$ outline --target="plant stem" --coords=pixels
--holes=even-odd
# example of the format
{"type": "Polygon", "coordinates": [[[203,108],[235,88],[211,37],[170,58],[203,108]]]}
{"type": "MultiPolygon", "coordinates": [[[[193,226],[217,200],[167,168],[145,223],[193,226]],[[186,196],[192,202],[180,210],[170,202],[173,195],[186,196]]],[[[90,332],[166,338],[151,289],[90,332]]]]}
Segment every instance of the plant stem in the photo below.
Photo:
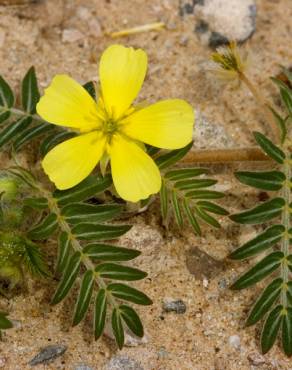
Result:
{"type": "Polygon", "coordinates": [[[0,107],[0,113],[10,112],[12,115],[20,117],[32,117],[34,121],[36,121],[42,123],[47,123],[47,121],[43,120],[41,117],[36,114],[31,114],[22,110],[15,108],[8,108],[1,106],[0,107]]]}
{"type": "Polygon", "coordinates": [[[280,138],[280,133],[278,127],[275,122],[275,120],[273,114],[269,108],[269,105],[264,98],[257,88],[244,73],[239,73],[239,77],[241,81],[245,84],[261,107],[266,117],[266,119],[269,125],[269,127],[276,142],[279,142],[280,138]]]}
{"type": "Polygon", "coordinates": [[[253,147],[243,148],[237,149],[233,148],[227,149],[220,149],[202,150],[190,151],[181,161],[181,163],[211,163],[226,162],[249,161],[268,161],[269,157],[264,154],[259,148],[253,147]]]}
{"type": "MultiPolygon", "coordinates": [[[[282,223],[285,228],[285,234],[281,242],[281,249],[284,255],[285,259],[281,265],[281,274],[283,281],[285,287],[289,280],[289,269],[286,258],[288,257],[289,253],[289,248],[290,238],[289,233],[290,227],[290,214],[291,192],[290,182],[291,176],[291,167],[289,161],[285,160],[283,167],[283,171],[285,175],[286,180],[282,189],[281,194],[284,199],[286,203],[282,216],[282,223]]],[[[286,290],[282,288],[281,297],[281,302],[284,308],[288,307],[287,306],[287,297],[286,290]]],[[[289,159],[290,154],[287,150],[286,155],[289,159]]]]}

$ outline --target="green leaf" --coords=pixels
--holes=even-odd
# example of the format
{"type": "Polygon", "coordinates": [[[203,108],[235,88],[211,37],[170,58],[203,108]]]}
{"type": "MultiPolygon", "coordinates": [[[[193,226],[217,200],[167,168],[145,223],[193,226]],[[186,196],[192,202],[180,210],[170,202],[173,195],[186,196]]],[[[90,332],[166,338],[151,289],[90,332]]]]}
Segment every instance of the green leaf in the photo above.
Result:
{"type": "Polygon", "coordinates": [[[22,105],[25,111],[31,114],[37,113],[36,112],[36,105],[38,102],[40,98],[40,94],[38,89],[37,80],[34,67],[31,67],[26,74],[22,82],[22,105]]]}
{"type": "Polygon", "coordinates": [[[160,196],[161,208],[161,212],[163,220],[165,220],[167,219],[168,211],[168,193],[167,188],[163,180],[162,185],[160,191],[160,196]]]}
{"type": "Polygon", "coordinates": [[[289,281],[287,284],[287,290],[286,292],[288,303],[292,308],[292,281],[289,281]]]}
{"type": "Polygon", "coordinates": [[[61,272],[64,270],[69,260],[70,252],[71,245],[70,240],[68,233],[64,232],[61,232],[59,236],[58,245],[58,256],[56,268],[56,271],[61,272]]]}
{"type": "Polygon", "coordinates": [[[32,121],[32,117],[23,117],[15,121],[3,129],[0,133],[0,149],[5,144],[12,139],[13,139],[30,125],[32,121]]]}
{"type": "Polygon", "coordinates": [[[257,224],[265,222],[273,219],[274,218],[279,216],[282,212],[283,208],[285,205],[285,200],[279,197],[268,201],[253,208],[247,211],[242,212],[238,214],[232,215],[230,216],[231,220],[241,224],[257,224]]]}
{"type": "Polygon", "coordinates": [[[192,180],[187,180],[179,181],[175,183],[175,188],[179,189],[180,190],[195,190],[197,189],[209,187],[217,183],[217,181],[213,179],[190,179],[192,180]]]}
{"type": "Polygon", "coordinates": [[[72,233],[82,240],[109,240],[117,238],[122,235],[131,229],[132,225],[106,225],[86,223],[78,224],[72,228],[72,233]]]}
{"type": "Polygon", "coordinates": [[[57,218],[56,214],[52,213],[50,213],[42,220],[41,224],[38,225],[32,229],[28,232],[28,236],[33,240],[41,240],[46,239],[51,236],[56,229],[57,227],[57,218]]]}
{"type": "Polygon", "coordinates": [[[227,211],[223,208],[219,206],[218,205],[208,201],[199,201],[195,204],[199,207],[203,209],[208,212],[220,215],[228,215],[228,211],[227,211]]]}
{"type": "Polygon", "coordinates": [[[141,338],[144,334],[143,326],[140,319],[138,315],[134,309],[126,305],[120,305],[119,308],[120,314],[123,320],[131,331],[137,336],[141,338]]]}
{"type": "Polygon", "coordinates": [[[12,322],[6,317],[8,313],[0,312],[0,329],[3,330],[12,328],[13,326],[12,322]]]}
{"type": "Polygon", "coordinates": [[[206,212],[205,212],[203,208],[198,206],[199,207],[195,206],[194,209],[194,211],[198,216],[201,219],[206,223],[216,228],[220,228],[221,227],[217,220],[211,216],[206,212]]]}
{"type": "Polygon", "coordinates": [[[120,283],[113,283],[108,285],[107,290],[115,297],[120,299],[125,300],[141,305],[150,305],[153,303],[152,301],[147,295],[140,291],[127,285],[120,283]]]}
{"type": "Polygon", "coordinates": [[[23,261],[26,267],[31,274],[32,275],[42,277],[49,277],[50,275],[43,253],[41,251],[40,247],[34,243],[30,241],[26,240],[24,244],[24,249],[23,261]]]}
{"type": "Polygon", "coordinates": [[[225,196],[224,193],[219,192],[215,191],[207,190],[196,190],[188,192],[185,195],[186,198],[193,199],[219,199],[224,197],[225,196]]]}
{"type": "Polygon", "coordinates": [[[268,352],[272,347],[275,342],[283,317],[282,312],[283,308],[280,304],[272,310],[264,324],[263,330],[261,336],[261,345],[262,351],[264,354],[268,352]]]}
{"type": "Polygon", "coordinates": [[[62,210],[62,214],[66,219],[68,223],[72,224],[76,224],[84,222],[93,223],[98,223],[107,221],[111,220],[120,214],[123,210],[123,206],[116,204],[108,204],[94,205],[82,203],[73,203],[65,206],[62,210]]]}
{"type": "Polygon", "coordinates": [[[83,86],[83,87],[89,94],[95,101],[97,97],[96,96],[96,92],[95,85],[93,81],[90,81],[86,83],[83,86]]]}
{"type": "Polygon", "coordinates": [[[60,132],[55,132],[52,134],[46,137],[41,144],[40,149],[41,156],[43,157],[54,147],[58,144],[64,141],[72,138],[76,136],[76,133],[75,133],[71,131],[64,131],[64,130],[60,132]]]}
{"type": "Polygon", "coordinates": [[[94,324],[95,340],[99,339],[103,332],[105,325],[106,319],[107,303],[107,299],[106,292],[104,289],[100,289],[98,293],[95,301],[94,320],[94,324]]]}
{"type": "Polygon", "coordinates": [[[254,132],[254,135],[256,140],[258,144],[266,154],[280,164],[284,163],[285,157],[285,153],[279,148],[274,144],[266,137],[262,134],[258,132],[254,132]]]}
{"type": "Polygon", "coordinates": [[[197,220],[193,213],[193,212],[190,207],[186,199],[184,199],[183,204],[184,209],[187,217],[194,231],[197,235],[201,236],[201,229],[197,220]]]}
{"type": "Polygon", "coordinates": [[[91,270],[87,270],[84,275],[82,280],[79,294],[76,305],[75,310],[73,321],[73,326],[79,324],[80,322],[84,317],[85,316],[89,306],[92,295],[93,290],[94,278],[94,272],[91,270]]]}
{"type": "Polygon", "coordinates": [[[281,131],[281,143],[283,143],[284,142],[287,135],[286,119],[284,119],[271,107],[269,107],[273,114],[275,121],[278,125],[281,131]]]}
{"type": "Polygon", "coordinates": [[[32,197],[30,198],[26,198],[23,200],[23,204],[32,208],[41,210],[44,209],[48,208],[48,202],[46,198],[41,197],[35,198],[37,197],[32,197]]]}
{"type": "Polygon", "coordinates": [[[1,108],[0,111],[0,124],[7,120],[9,118],[11,113],[9,112],[11,111],[3,111],[5,112],[1,113],[1,108]]]}
{"type": "Polygon", "coordinates": [[[286,312],[283,316],[282,327],[282,342],[284,351],[287,356],[292,356],[292,307],[287,307],[286,312]]]}
{"type": "Polygon", "coordinates": [[[246,288],[260,281],[277,269],[279,268],[283,259],[284,255],[282,252],[278,251],[270,254],[264,258],[258,263],[238,279],[231,287],[231,289],[235,289],[237,290],[246,288]]]}
{"type": "Polygon", "coordinates": [[[243,171],[235,173],[236,178],[241,182],[245,184],[259,189],[271,191],[275,191],[280,190],[283,186],[286,179],[285,175],[281,172],[277,171],[257,172],[247,172],[243,171]]]}
{"type": "Polygon", "coordinates": [[[114,308],[112,314],[112,323],[113,333],[114,335],[119,349],[122,349],[124,344],[124,331],[120,314],[117,308],[114,308]]]}
{"type": "Polygon", "coordinates": [[[155,161],[159,168],[161,170],[173,165],[184,157],[189,151],[192,147],[193,146],[193,142],[192,142],[183,148],[175,150],[173,150],[165,154],[159,156],[155,161]]]}
{"type": "Polygon", "coordinates": [[[262,319],[267,312],[269,312],[274,303],[276,302],[280,295],[283,282],[283,278],[280,278],[273,280],[265,289],[259,298],[256,302],[250,313],[246,323],[248,326],[253,325],[261,319],[262,319]]]}
{"type": "Polygon", "coordinates": [[[78,275],[80,267],[81,260],[81,256],[80,252],[75,252],[71,257],[64,271],[64,273],[52,300],[52,304],[56,304],[63,300],[69,292],[73,285],[78,275]]]}
{"type": "Polygon", "coordinates": [[[262,252],[265,250],[270,248],[279,242],[283,236],[286,228],[282,225],[275,225],[270,227],[262,233],[256,237],[246,243],[236,250],[230,254],[229,258],[236,260],[244,259],[253,256],[262,252]]]}
{"type": "Polygon", "coordinates": [[[185,169],[179,169],[170,171],[165,174],[164,177],[169,180],[174,181],[183,180],[198,176],[203,174],[207,174],[208,172],[208,170],[204,168],[189,168],[185,169]]]}
{"type": "Polygon", "coordinates": [[[290,116],[292,116],[292,91],[290,91],[287,89],[280,89],[281,97],[283,101],[290,116]]]}
{"type": "Polygon", "coordinates": [[[116,264],[112,263],[103,263],[98,265],[95,269],[96,273],[98,273],[101,277],[111,279],[122,280],[131,281],[144,279],[147,275],[148,274],[138,269],[126,266],[116,264]]]}
{"type": "Polygon", "coordinates": [[[181,228],[183,224],[183,219],[180,208],[179,202],[176,191],[173,191],[171,192],[172,196],[172,203],[174,211],[176,221],[179,227],[181,228]]]}
{"type": "Polygon", "coordinates": [[[54,196],[57,200],[60,205],[62,206],[66,205],[87,200],[96,195],[103,192],[112,185],[112,178],[108,174],[104,177],[99,177],[95,175],[90,175],[78,185],[70,189],[62,191],[58,190],[54,191],[54,196]]]}
{"type": "Polygon", "coordinates": [[[83,254],[87,255],[88,257],[95,258],[101,261],[126,261],[131,260],[135,258],[141,254],[141,252],[136,250],[111,245],[94,243],[86,245],[83,249],[83,254]]]}
{"type": "Polygon", "coordinates": [[[0,76],[0,106],[6,107],[7,108],[11,108],[14,104],[14,96],[12,90],[9,85],[3,78],[4,77],[0,76]]]}
{"type": "Polygon", "coordinates": [[[32,139],[44,134],[54,129],[54,126],[46,123],[41,123],[43,124],[35,125],[34,127],[28,128],[21,133],[14,142],[13,145],[16,151],[17,151],[25,144],[31,141],[32,139]]]}

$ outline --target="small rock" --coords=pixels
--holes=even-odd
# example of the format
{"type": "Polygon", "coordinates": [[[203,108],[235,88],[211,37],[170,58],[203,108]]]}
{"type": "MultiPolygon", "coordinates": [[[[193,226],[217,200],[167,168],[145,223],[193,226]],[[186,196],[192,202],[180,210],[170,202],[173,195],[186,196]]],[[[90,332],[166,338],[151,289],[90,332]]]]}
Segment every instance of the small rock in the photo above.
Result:
{"type": "Polygon", "coordinates": [[[49,345],[41,350],[28,364],[31,366],[35,366],[39,364],[45,364],[50,362],[54,360],[65,353],[67,349],[67,346],[63,345],[49,345]]]}
{"type": "Polygon", "coordinates": [[[215,259],[208,254],[196,247],[189,249],[186,258],[186,264],[189,271],[192,274],[198,279],[202,280],[205,278],[210,279],[216,275],[221,270],[225,267],[222,262],[215,259]]]}
{"type": "Polygon", "coordinates": [[[97,18],[92,18],[88,23],[90,34],[95,37],[100,37],[102,35],[102,31],[100,23],[97,18]]]}
{"type": "Polygon", "coordinates": [[[237,335],[232,335],[231,337],[230,335],[228,342],[229,340],[229,345],[234,348],[238,350],[239,348],[240,350],[241,341],[239,336],[237,335]]]}
{"type": "Polygon", "coordinates": [[[64,29],[62,35],[62,41],[64,42],[73,43],[81,40],[85,37],[84,36],[79,30],[75,29],[71,28],[73,29],[64,29]]]}
{"type": "Polygon", "coordinates": [[[226,279],[224,278],[223,278],[219,280],[218,284],[219,288],[223,290],[227,288],[228,287],[228,283],[226,279]]]}
{"type": "Polygon", "coordinates": [[[93,370],[92,368],[85,364],[81,364],[83,363],[76,365],[75,364],[74,370],[93,370]]]}
{"type": "Polygon", "coordinates": [[[180,299],[179,300],[171,301],[165,301],[163,304],[163,311],[166,312],[175,312],[178,314],[184,314],[186,311],[186,306],[184,302],[180,299]]]}
{"type": "Polygon", "coordinates": [[[208,287],[209,283],[208,279],[204,278],[203,279],[203,287],[206,288],[208,287]]]}
{"type": "Polygon", "coordinates": [[[105,367],[104,370],[144,370],[143,368],[137,361],[126,356],[120,356],[118,355],[111,358],[111,359],[105,367]]]}
{"type": "Polygon", "coordinates": [[[261,354],[256,352],[249,353],[247,357],[251,365],[258,366],[265,364],[266,362],[265,358],[261,354]]]}

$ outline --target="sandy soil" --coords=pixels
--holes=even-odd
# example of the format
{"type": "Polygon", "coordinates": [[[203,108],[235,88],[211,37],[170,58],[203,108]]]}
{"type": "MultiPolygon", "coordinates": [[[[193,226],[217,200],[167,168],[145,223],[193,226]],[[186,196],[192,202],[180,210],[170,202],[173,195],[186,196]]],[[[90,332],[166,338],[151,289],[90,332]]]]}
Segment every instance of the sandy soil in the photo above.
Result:
{"type": "MultiPolygon", "coordinates": [[[[153,307],[140,309],[147,334],[146,342],[134,347],[125,347],[119,354],[113,341],[106,337],[94,343],[90,329],[90,319],[73,330],[70,326],[72,297],[56,308],[48,304],[54,288],[47,282],[30,282],[31,295],[19,295],[8,302],[1,297],[1,307],[8,309],[12,318],[16,320],[16,327],[8,332],[0,346],[0,367],[8,370],[29,369],[27,362],[44,346],[51,344],[66,344],[69,350],[50,365],[40,365],[35,369],[74,369],[77,364],[85,363],[95,369],[102,369],[114,355],[124,355],[137,360],[145,370],[195,369],[202,370],[292,369],[291,363],[277,347],[261,359],[259,352],[259,328],[244,329],[244,320],[253,298],[257,296],[261,286],[247,292],[233,293],[226,286],[246,267],[224,262],[227,254],[241,242],[255,235],[255,227],[239,227],[224,219],[220,231],[205,229],[203,238],[198,238],[187,228],[181,233],[175,229],[167,235],[160,225],[159,204],[155,202],[146,213],[130,219],[135,227],[122,239],[121,244],[134,247],[143,252],[136,265],[149,272],[149,277],[137,285],[154,299],[153,307]],[[193,247],[198,247],[220,261],[215,270],[207,270],[207,277],[191,274],[197,267],[206,270],[201,261],[190,262],[193,247]],[[163,313],[161,304],[168,299],[182,299],[188,307],[185,314],[163,313]],[[236,335],[240,338],[240,346],[231,346],[230,337],[236,335]],[[256,360],[262,363],[256,367],[256,360]]],[[[43,89],[56,73],[68,73],[81,82],[97,78],[97,62],[105,47],[115,42],[144,48],[149,56],[149,73],[139,98],[151,101],[172,97],[186,99],[210,121],[223,127],[222,135],[226,135],[237,147],[253,143],[249,130],[262,129],[262,117],[247,89],[236,90],[220,86],[203,71],[211,49],[202,45],[194,32],[195,15],[178,16],[179,0],[49,0],[30,6],[0,7],[0,72],[16,87],[29,66],[35,65],[43,89]],[[113,41],[106,33],[124,28],[161,20],[167,24],[166,30],[135,35],[113,41]]],[[[260,0],[258,4],[257,30],[248,44],[254,63],[250,76],[261,88],[266,96],[277,103],[277,97],[267,77],[279,72],[279,64],[289,66],[291,62],[291,28],[292,6],[291,0],[260,0]]],[[[238,185],[231,176],[234,166],[213,166],[214,176],[218,178],[220,186],[229,193],[224,204],[232,212],[251,205],[260,195],[238,185]]],[[[223,139],[211,137],[206,141],[210,143],[223,139]]]]}

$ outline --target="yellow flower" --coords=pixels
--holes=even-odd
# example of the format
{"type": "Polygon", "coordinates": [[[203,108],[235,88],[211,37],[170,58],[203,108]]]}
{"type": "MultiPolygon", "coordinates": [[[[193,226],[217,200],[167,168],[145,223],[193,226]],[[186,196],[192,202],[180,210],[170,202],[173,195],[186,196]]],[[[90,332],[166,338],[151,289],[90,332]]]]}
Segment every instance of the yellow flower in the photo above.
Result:
{"type": "Polygon", "coordinates": [[[99,68],[99,75],[101,87],[101,93],[97,103],[83,87],[66,75],[56,75],[37,105],[37,112],[43,119],[56,125],[68,127],[77,131],[79,135],[56,146],[46,155],[42,163],[44,171],[60,190],[71,188],[87,177],[102,158],[110,157],[112,178],[117,192],[124,200],[136,202],[158,192],[161,186],[161,178],[159,170],[152,158],[146,154],[143,143],[166,149],[177,149],[185,146],[192,140],[192,129],[194,121],[194,113],[192,107],[183,100],[176,99],[160,101],[145,108],[136,108],[132,105],[142,86],[147,71],[147,55],[143,50],[124,47],[120,45],[112,45],[106,49],[101,58],[99,68]]]}

